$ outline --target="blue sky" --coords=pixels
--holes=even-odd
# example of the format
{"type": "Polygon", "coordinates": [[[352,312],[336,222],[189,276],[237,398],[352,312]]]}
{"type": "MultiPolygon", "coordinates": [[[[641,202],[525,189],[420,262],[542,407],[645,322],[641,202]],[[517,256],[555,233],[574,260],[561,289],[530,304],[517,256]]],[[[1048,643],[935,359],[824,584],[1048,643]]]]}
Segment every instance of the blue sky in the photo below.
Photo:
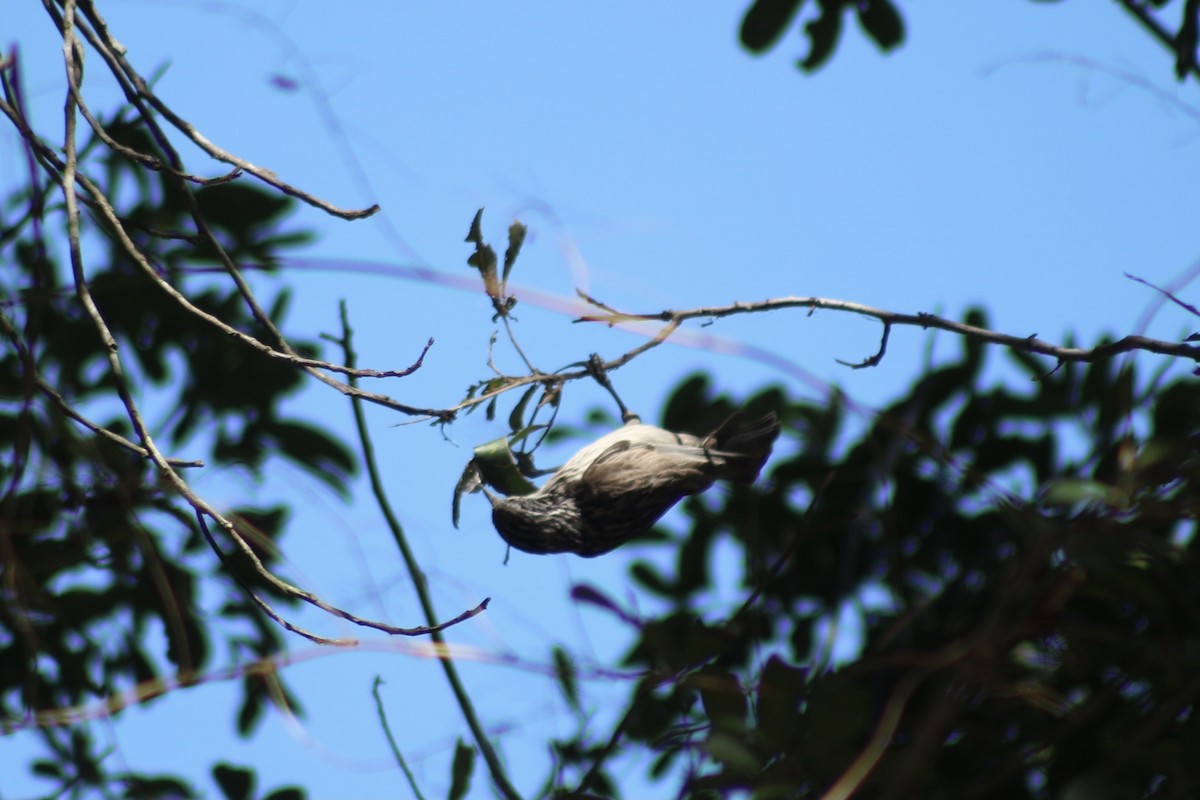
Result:
{"type": "MultiPolygon", "coordinates": [[[[908,43],[884,57],[850,23],[831,63],[813,76],[792,67],[807,43],[792,32],[765,58],[750,57],[735,42],[743,3],[258,4],[106,1],[100,9],[143,73],[169,64],[157,91],[214,142],[341,206],[382,205],[378,218],[348,224],[304,208],[299,220],[321,234],[303,256],[321,269],[295,269],[292,334],[337,332],[337,299],[348,300],[362,365],[390,370],[410,364],[428,337],[437,340],[420,373],[378,388],[414,406],[449,406],[487,372],[490,307],[484,295],[412,279],[402,270],[416,265],[466,277],[464,235],[477,208],[495,245],[514,217],[531,227],[513,282],[569,301],[578,287],[621,309],[643,312],[810,294],[958,318],[972,304],[987,304],[992,326],[1009,333],[1090,342],[1103,332],[1131,333],[1155,296],[1123,272],[1164,285],[1197,264],[1195,192],[1200,172],[1195,86],[1174,83],[1171,58],[1112,3],[905,4],[908,43]]],[[[372,408],[369,420],[395,502],[445,617],[493,597],[492,609],[449,635],[464,650],[463,675],[487,723],[498,729],[517,784],[531,793],[546,773],[546,739],[573,730],[571,715],[543,671],[557,642],[597,667],[611,665],[627,644],[626,631],[568,599],[571,583],[589,581],[646,610],[654,605],[623,577],[634,549],[593,561],[515,554],[508,566],[481,497],[468,498],[460,530],[450,526],[450,494],[472,447],[505,431],[475,414],[442,433],[372,408]]],[[[235,683],[208,683],[95,726],[132,768],[200,774],[215,758],[255,764],[266,787],[296,781],[318,797],[404,795],[374,717],[370,681],[382,674],[393,729],[429,796],[445,795],[454,738],[465,732],[436,664],[410,649],[420,643],[376,640],[362,652],[322,651],[293,638],[292,652],[306,659],[286,672],[309,714],[299,727],[275,715],[248,744],[232,737],[235,683]]],[[[724,320],[702,331],[775,353],[789,369],[682,345],[660,347],[613,376],[627,403],[652,420],[671,385],[694,369],[711,369],[720,388],[739,395],[772,380],[807,398],[837,384],[867,411],[903,390],[931,347],[929,334],[898,329],[879,368],[850,372],[834,360],[858,361],[876,351],[879,325],[849,315],[788,313],[724,320]]],[[[200,475],[196,488],[223,506],[283,497],[300,504],[285,541],[291,577],[335,603],[403,625],[420,622],[415,597],[365,486],[345,505],[296,468],[282,468],[257,485],[236,471],[200,475]]],[[[519,307],[518,337],[535,363],[548,371],[599,352],[610,358],[640,341],[635,334],[571,322],[571,315],[527,301],[519,307]]],[[[40,131],[61,136],[61,46],[37,2],[7,6],[7,41],[18,40],[40,131]]],[[[342,397],[316,384],[292,400],[290,410],[352,439],[350,411],[342,397]]],[[[20,775],[29,741],[17,735],[0,747],[0,791],[6,799],[35,793],[20,775]]],[[[585,704],[600,731],[627,687],[611,680],[588,682],[585,704]]],[[[590,385],[569,387],[560,419],[576,423],[605,397],[590,385]]],[[[24,175],[15,137],[5,129],[0,147],[0,186],[13,187],[24,175]]],[[[1155,317],[1147,333],[1173,339],[1197,325],[1170,307],[1155,317]]],[[[92,106],[110,108],[114,96],[93,56],[87,75],[92,106]]],[[[298,611],[296,620],[331,636],[355,633],[329,618],[298,611]]],[[[951,336],[933,340],[935,356],[958,352],[951,336]]],[[[515,373],[516,355],[500,346],[496,362],[515,373]]],[[[473,796],[488,796],[480,763],[473,796]]],[[[218,173],[192,152],[192,169],[218,173]]]]}

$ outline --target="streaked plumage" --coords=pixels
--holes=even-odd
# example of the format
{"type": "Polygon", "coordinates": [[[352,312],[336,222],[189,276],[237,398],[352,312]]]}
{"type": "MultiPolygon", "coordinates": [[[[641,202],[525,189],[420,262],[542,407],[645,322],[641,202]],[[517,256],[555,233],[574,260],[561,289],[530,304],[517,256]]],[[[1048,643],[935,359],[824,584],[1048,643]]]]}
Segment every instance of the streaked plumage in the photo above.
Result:
{"type": "Polygon", "coordinates": [[[751,423],[739,412],[704,439],[687,434],[678,434],[634,420],[581,449],[538,490],[527,496],[500,498],[489,493],[495,526],[504,540],[517,549],[536,554],[570,552],[589,558],[606,553],[648,529],[683,497],[704,492],[719,478],[747,484],[754,482],[768,457],[781,426],[773,413],[751,423]]]}

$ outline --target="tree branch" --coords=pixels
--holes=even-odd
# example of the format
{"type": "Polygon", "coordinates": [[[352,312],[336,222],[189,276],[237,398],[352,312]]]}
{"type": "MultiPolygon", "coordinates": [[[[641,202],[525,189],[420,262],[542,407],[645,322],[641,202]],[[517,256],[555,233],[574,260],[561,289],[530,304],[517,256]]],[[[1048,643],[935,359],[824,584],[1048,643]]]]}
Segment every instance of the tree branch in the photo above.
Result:
{"type": "MultiPolygon", "coordinates": [[[[688,310],[666,310],[657,313],[639,314],[613,311],[609,307],[597,305],[605,310],[607,314],[581,317],[576,322],[602,322],[610,325],[646,321],[662,321],[668,324],[654,339],[658,344],[684,321],[700,318],[709,319],[794,308],[818,309],[854,313],[880,320],[885,326],[885,337],[878,354],[853,367],[877,365],[881,359],[891,326],[907,326],[948,331],[979,342],[1004,346],[1012,350],[1048,356],[1062,362],[1093,362],[1131,351],[1142,351],[1200,361],[1200,346],[1179,342],[1169,342],[1138,335],[1132,335],[1090,348],[1079,348],[1056,345],[1039,339],[1036,334],[1024,337],[1001,333],[922,312],[912,314],[889,311],[847,301],[813,297],[784,297],[749,303],[740,302],[725,306],[702,307],[688,310]]],[[[620,360],[622,364],[637,353],[632,351],[620,360]]]]}
{"type": "MultiPolygon", "coordinates": [[[[339,218],[350,220],[366,218],[378,212],[380,207],[376,204],[364,209],[342,209],[281,180],[272,172],[233,155],[207,140],[198,130],[159,99],[139,73],[131,67],[124,57],[125,48],[115,41],[109,33],[107,25],[90,0],[80,0],[79,7],[98,35],[91,42],[106,61],[131,102],[145,100],[174,127],[213,158],[226,163],[253,176],[284,193],[339,218]]],[[[143,112],[143,118],[150,118],[150,114],[143,112]]]]}
{"type": "MultiPolygon", "coordinates": [[[[392,508],[383,485],[361,402],[355,395],[351,395],[351,403],[367,473],[376,501],[400,552],[427,620],[436,619],[436,613],[424,573],[408,543],[402,527],[392,508]]],[[[443,654],[439,660],[451,689],[475,741],[489,769],[496,787],[507,800],[520,800],[520,795],[509,779],[504,767],[475,711],[473,703],[460,678],[444,639],[438,631],[431,631],[431,639],[443,654]]],[[[340,342],[343,349],[343,360],[352,367],[356,362],[356,354],[353,347],[353,332],[349,322],[346,304],[343,299],[339,305],[342,330],[340,342]]],[[[485,598],[480,608],[486,608],[491,598],[485,598]]],[[[352,384],[356,377],[352,375],[348,379],[352,384]]]]}

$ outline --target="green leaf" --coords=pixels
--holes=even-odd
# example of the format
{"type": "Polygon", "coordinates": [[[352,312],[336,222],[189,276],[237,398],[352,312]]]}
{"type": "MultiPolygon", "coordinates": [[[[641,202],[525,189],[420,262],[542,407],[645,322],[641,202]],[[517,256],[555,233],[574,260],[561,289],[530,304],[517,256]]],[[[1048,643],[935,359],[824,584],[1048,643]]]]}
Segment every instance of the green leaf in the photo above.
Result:
{"type": "MultiPolygon", "coordinates": [[[[806,672],[800,668],[787,663],[777,655],[771,655],[760,676],[757,689],[756,708],[759,734],[767,746],[778,751],[790,749],[799,737],[797,722],[806,689],[806,672]]],[[[801,626],[805,631],[810,630],[809,626],[801,626]]]]}
{"type": "Polygon", "coordinates": [[[483,240],[481,225],[483,208],[476,213],[465,241],[475,244],[475,251],[467,258],[467,264],[479,270],[484,281],[486,294],[493,300],[493,304],[499,302],[501,292],[496,272],[497,262],[495,250],[483,240]]]}
{"type": "Polygon", "coordinates": [[[609,611],[619,618],[629,621],[630,616],[612,600],[601,592],[593,587],[583,584],[576,584],[571,591],[571,597],[578,602],[590,604],[609,611]]]}
{"type": "Polygon", "coordinates": [[[689,683],[699,690],[703,706],[713,724],[722,727],[733,727],[740,730],[746,720],[748,705],[746,696],[737,678],[728,671],[713,667],[705,669],[690,676],[689,683]]]}
{"type": "Polygon", "coordinates": [[[904,38],[904,26],[903,21],[896,9],[888,0],[867,0],[858,5],[858,18],[864,29],[882,50],[890,50],[901,44],[904,38]]]}
{"type": "Polygon", "coordinates": [[[461,800],[466,794],[470,787],[470,781],[474,769],[476,754],[475,748],[459,739],[457,743],[452,766],[452,780],[447,800],[461,800]]]}
{"type": "Polygon", "coordinates": [[[705,742],[705,747],[716,760],[724,764],[734,771],[746,774],[754,774],[762,767],[761,757],[755,751],[744,739],[723,731],[714,731],[705,742]]]}
{"type": "Polygon", "coordinates": [[[808,55],[798,64],[804,71],[811,72],[822,66],[832,54],[840,37],[842,25],[841,16],[842,6],[840,2],[821,3],[821,11],[818,17],[806,24],[805,29],[810,41],[810,49],[808,55]]]}
{"type": "Polygon", "coordinates": [[[511,431],[515,433],[519,431],[524,427],[524,417],[526,409],[530,400],[533,396],[541,387],[535,384],[529,387],[523,394],[521,398],[515,406],[509,416],[509,426],[511,431]]]}
{"type": "Polygon", "coordinates": [[[285,787],[272,792],[263,799],[266,800],[304,800],[306,793],[304,790],[297,787],[285,787]]]}
{"type": "Polygon", "coordinates": [[[1079,504],[1097,503],[1116,509],[1121,509],[1128,506],[1130,499],[1127,492],[1121,488],[1097,481],[1073,478],[1063,478],[1052,482],[1043,494],[1043,503],[1050,506],[1069,506],[1079,504]]]}
{"type": "Polygon", "coordinates": [[[632,578],[646,588],[664,597],[668,597],[675,594],[676,590],[673,584],[652,566],[647,562],[639,560],[631,566],[630,573],[632,578]]]}
{"type": "Polygon", "coordinates": [[[481,227],[482,214],[484,209],[480,207],[474,217],[465,240],[478,246],[484,244],[481,227]]]}
{"type": "Polygon", "coordinates": [[[271,421],[262,428],[262,433],[274,440],[276,447],[275,451],[287,457],[316,477],[320,479],[344,498],[349,496],[349,480],[356,473],[358,464],[351,451],[335,438],[316,426],[304,422],[286,421],[271,421]]]}
{"type": "Polygon", "coordinates": [[[760,54],[775,44],[786,30],[802,4],[803,0],[755,0],[744,16],[740,29],[739,36],[742,45],[754,54],[760,54]]]}
{"type": "Polygon", "coordinates": [[[261,681],[256,676],[246,676],[243,681],[243,699],[238,712],[236,727],[239,735],[245,737],[262,717],[264,710],[264,698],[261,681]]]}
{"type": "Polygon", "coordinates": [[[521,496],[533,493],[538,488],[521,474],[516,461],[511,451],[507,436],[474,447],[474,463],[484,483],[506,495],[516,495],[521,496]]]}
{"type": "Polygon", "coordinates": [[[518,221],[514,221],[510,226],[508,232],[508,246],[505,252],[502,279],[506,283],[527,235],[527,227],[518,221]]]}
{"type": "Polygon", "coordinates": [[[255,776],[253,770],[231,766],[225,763],[218,763],[212,770],[213,777],[227,800],[251,800],[255,781],[255,776]]]}
{"type": "Polygon", "coordinates": [[[581,711],[578,691],[577,675],[574,662],[570,655],[560,646],[554,646],[552,653],[556,676],[564,696],[571,708],[577,712],[581,711]]]}
{"type": "Polygon", "coordinates": [[[479,486],[481,482],[476,463],[472,459],[466,466],[455,487],[452,503],[452,524],[457,529],[459,525],[461,506],[462,495],[474,492],[479,486]]]}

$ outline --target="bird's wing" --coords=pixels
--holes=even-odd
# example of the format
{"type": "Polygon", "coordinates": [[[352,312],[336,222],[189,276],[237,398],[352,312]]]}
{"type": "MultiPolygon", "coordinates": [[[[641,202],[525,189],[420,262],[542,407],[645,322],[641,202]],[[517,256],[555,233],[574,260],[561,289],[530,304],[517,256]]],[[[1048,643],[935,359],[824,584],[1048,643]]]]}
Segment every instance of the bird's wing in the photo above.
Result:
{"type": "Polygon", "coordinates": [[[713,484],[714,479],[711,461],[701,448],[675,444],[635,443],[624,439],[615,443],[598,456],[582,475],[581,487],[588,496],[601,500],[631,494],[655,496],[673,496],[672,503],[682,497],[703,491],[713,484]]]}

